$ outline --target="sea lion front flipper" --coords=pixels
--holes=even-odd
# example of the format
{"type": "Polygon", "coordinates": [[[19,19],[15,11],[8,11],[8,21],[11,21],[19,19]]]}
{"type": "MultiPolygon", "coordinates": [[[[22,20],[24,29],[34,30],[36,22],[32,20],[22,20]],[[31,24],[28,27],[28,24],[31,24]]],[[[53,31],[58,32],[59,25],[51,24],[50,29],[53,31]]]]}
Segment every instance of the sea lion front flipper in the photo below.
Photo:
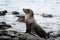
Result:
{"type": "Polygon", "coordinates": [[[37,33],[32,30],[31,32],[31,36],[32,35],[36,37],[41,38],[36,34],[37,33]]]}
{"type": "Polygon", "coordinates": [[[34,25],[33,27],[34,23],[31,23],[31,27],[32,25],[31,30],[31,35],[35,36],[36,37],[41,38],[36,34],[35,30],[35,28],[34,25]]]}

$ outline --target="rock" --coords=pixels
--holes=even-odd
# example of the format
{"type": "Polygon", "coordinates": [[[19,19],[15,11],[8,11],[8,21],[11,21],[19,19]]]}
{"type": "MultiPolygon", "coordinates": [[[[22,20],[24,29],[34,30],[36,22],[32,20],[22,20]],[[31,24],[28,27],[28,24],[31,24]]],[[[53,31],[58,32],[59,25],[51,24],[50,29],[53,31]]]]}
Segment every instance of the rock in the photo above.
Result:
{"type": "Polygon", "coordinates": [[[13,38],[17,36],[18,36],[18,32],[13,30],[9,30],[8,32],[8,36],[12,37],[13,38]]]}
{"type": "Polygon", "coordinates": [[[33,36],[33,35],[26,33],[24,34],[23,34],[19,36],[19,40],[45,40],[45,39],[33,36]]]}
{"type": "Polygon", "coordinates": [[[57,35],[52,35],[52,37],[57,38],[55,37],[60,37],[60,34],[55,34],[57,35]]]}
{"type": "MultiPolygon", "coordinates": [[[[0,40],[46,40],[46,39],[38,37],[28,33],[24,33],[22,34],[16,31],[12,30],[0,30],[0,40]]],[[[49,37],[51,38],[47,38],[47,40],[56,40],[56,39],[60,40],[60,36],[59,39],[54,37],[49,37]]]]}
{"type": "Polygon", "coordinates": [[[7,36],[0,36],[0,40],[12,40],[11,37],[7,36]]]}
{"type": "Polygon", "coordinates": [[[19,32],[12,30],[7,31],[11,33],[12,32],[15,34],[19,32]]]}
{"type": "Polygon", "coordinates": [[[24,15],[16,14],[18,15],[14,15],[17,17],[23,16],[24,15]]]}
{"type": "Polygon", "coordinates": [[[43,13],[42,16],[47,18],[51,18],[54,17],[50,14],[47,14],[43,13]]]}
{"type": "Polygon", "coordinates": [[[24,22],[25,16],[24,15],[20,15],[18,19],[17,20],[17,21],[22,22],[24,22]]]}
{"type": "Polygon", "coordinates": [[[12,39],[13,40],[19,40],[19,37],[18,36],[12,39]]]}
{"type": "Polygon", "coordinates": [[[16,15],[14,16],[19,18],[16,20],[20,22],[24,22],[24,20],[25,16],[16,11],[13,11],[12,14],[16,15]]]}
{"type": "Polygon", "coordinates": [[[7,31],[5,29],[1,30],[0,28],[0,36],[7,34],[7,31]]]}
{"type": "Polygon", "coordinates": [[[10,39],[8,38],[13,39],[18,37],[18,32],[13,30],[0,30],[0,39],[2,39],[2,38],[7,40],[10,39]]]}
{"type": "Polygon", "coordinates": [[[55,40],[55,38],[53,37],[51,37],[46,40],[55,40]]]}
{"type": "Polygon", "coordinates": [[[7,12],[8,14],[7,10],[3,10],[5,11],[0,11],[0,16],[2,16],[6,15],[7,12]]]}
{"type": "Polygon", "coordinates": [[[12,11],[12,14],[17,15],[15,14],[20,14],[20,13],[16,11],[12,11]]]}
{"type": "Polygon", "coordinates": [[[0,22],[0,29],[4,29],[11,28],[11,25],[7,24],[4,22],[0,22]]]}

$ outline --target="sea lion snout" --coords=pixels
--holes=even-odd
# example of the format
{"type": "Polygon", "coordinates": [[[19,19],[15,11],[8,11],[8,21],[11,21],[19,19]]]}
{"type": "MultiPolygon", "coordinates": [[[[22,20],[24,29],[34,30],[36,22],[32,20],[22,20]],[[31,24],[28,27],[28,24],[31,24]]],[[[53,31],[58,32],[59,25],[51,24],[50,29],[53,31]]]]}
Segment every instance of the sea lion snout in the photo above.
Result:
{"type": "Polygon", "coordinates": [[[22,10],[26,13],[25,14],[32,16],[34,15],[32,10],[30,9],[24,9],[22,10]]]}

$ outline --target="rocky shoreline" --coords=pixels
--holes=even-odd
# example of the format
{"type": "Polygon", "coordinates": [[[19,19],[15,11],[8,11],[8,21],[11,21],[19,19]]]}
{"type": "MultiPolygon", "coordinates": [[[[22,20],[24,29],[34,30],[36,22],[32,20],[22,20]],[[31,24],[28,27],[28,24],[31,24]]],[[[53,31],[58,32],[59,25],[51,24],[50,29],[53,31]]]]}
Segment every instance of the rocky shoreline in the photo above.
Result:
{"type": "MultiPolygon", "coordinates": [[[[28,33],[21,33],[14,30],[6,30],[13,27],[5,22],[0,22],[0,40],[45,40],[44,38],[36,37],[28,33]]],[[[23,22],[24,23],[24,15],[20,15],[20,13],[19,12],[16,12],[16,11],[12,12],[12,14],[19,18],[16,21],[23,22]]],[[[49,38],[47,38],[47,40],[60,40],[60,34],[58,35],[58,34],[53,36],[51,35],[49,38]]],[[[0,11],[0,14],[2,16],[6,15],[7,12],[4,13],[4,11],[0,11]],[[3,14],[5,14],[3,15],[3,14]]],[[[47,17],[49,17],[49,15],[47,17]]],[[[46,16],[46,15],[45,15],[46,16]]]]}

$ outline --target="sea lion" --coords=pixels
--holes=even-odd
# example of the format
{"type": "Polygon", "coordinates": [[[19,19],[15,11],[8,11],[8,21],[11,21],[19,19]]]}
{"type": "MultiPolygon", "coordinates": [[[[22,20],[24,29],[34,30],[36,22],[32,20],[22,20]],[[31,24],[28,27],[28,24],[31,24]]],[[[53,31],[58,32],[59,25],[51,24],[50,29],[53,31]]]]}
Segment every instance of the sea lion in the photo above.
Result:
{"type": "Polygon", "coordinates": [[[23,10],[25,14],[25,18],[26,28],[26,33],[30,33],[34,35],[36,34],[41,37],[44,38],[46,38],[49,34],[50,33],[46,33],[46,32],[41,26],[37,24],[36,20],[34,18],[34,14],[32,10],[30,9],[23,9],[23,10]]]}

